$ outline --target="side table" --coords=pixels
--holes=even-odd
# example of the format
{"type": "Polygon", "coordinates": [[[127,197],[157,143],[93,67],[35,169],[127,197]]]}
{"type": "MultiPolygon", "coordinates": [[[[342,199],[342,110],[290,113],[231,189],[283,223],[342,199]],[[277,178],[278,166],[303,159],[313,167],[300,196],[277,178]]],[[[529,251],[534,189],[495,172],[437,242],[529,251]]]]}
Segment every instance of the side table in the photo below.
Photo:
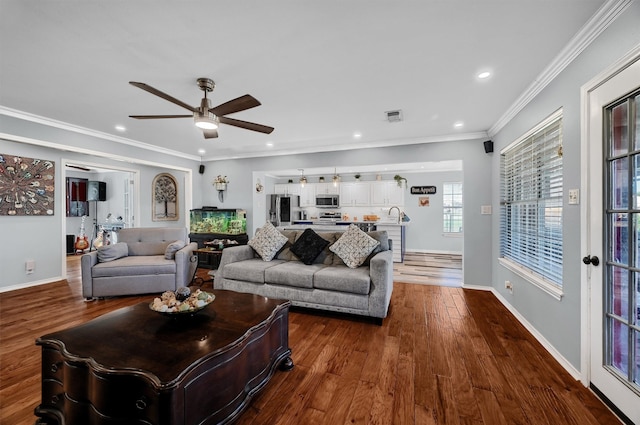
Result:
{"type": "Polygon", "coordinates": [[[218,248],[208,247],[193,250],[193,252],[198,258],[198,267],[202,267],[212,269],[216,269],[219,265],[222,254],[222,250],[218,248]]]}
{"type": "MultiPolygon", "coordinates": [[[[221,259],[222,253],[221,249],[208,248],[197,249],[193,251],[197,258],[197,267],[201,267],[210,269],[214,270],[218,268],[221,259]]],[[[210,272],[211,279],[203,279],[197,276],[197,272],[195,272],[191,283],[196,285],[201,286],[205,283],[209,282],[213,282],[213,277],[210,272]]]]}

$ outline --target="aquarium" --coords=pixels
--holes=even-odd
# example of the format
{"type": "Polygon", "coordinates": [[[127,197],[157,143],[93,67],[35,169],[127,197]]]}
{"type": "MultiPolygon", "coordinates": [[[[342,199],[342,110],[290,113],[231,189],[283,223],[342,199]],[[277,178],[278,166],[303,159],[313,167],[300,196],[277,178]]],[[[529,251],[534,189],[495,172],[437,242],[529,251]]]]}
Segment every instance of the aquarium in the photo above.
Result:
{"type": "Polygon", "coordinates": [[[246,233],[246,210],[238,209],[213,209],[204,208],[200,209],[194,209],[190,211],[190,233],[197,234],[213,233],[220,234],[238,235],[246,233]]]}

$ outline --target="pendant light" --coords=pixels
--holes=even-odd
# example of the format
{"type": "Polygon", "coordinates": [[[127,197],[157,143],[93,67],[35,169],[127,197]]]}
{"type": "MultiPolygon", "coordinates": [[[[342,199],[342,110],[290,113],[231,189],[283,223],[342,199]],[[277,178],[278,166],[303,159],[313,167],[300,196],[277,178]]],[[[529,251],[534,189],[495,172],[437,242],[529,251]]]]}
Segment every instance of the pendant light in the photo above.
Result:
{"type": "Polygon", "coordinates": [[[341,176],[337,175],[337,171],[335,167],[334,170],[334,174],[332,179],[334,187],[337,187],[340,179],[340,177],[341,176]]]}
{"type": "Polygon", "coordinates": [[[303,187],[304,187],[307,182],[307,178],[304,175],[304,171],[303,169],[299,169],[301,172],[301,176],[299,180],[300,186],[303,187]]]}

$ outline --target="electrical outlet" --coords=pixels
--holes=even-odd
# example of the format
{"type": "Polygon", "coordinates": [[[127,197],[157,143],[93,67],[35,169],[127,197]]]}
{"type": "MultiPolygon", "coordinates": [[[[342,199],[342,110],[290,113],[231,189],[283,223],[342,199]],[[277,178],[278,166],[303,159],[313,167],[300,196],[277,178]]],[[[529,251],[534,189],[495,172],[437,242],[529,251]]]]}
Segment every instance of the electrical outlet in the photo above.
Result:
{"type": "Polygon", "coordinates": [[[511,293],[513,293],[513,286],[511,282],[507,280],[506,282],[505,280],[505,288],[511,293]]]}
{"type": "Polygon", "coordinates": [[[35,260],[31,259],[27,259],[25,263],[25,273],[28,274],[33,274],[35,270],[36,266],[35,260]]]}

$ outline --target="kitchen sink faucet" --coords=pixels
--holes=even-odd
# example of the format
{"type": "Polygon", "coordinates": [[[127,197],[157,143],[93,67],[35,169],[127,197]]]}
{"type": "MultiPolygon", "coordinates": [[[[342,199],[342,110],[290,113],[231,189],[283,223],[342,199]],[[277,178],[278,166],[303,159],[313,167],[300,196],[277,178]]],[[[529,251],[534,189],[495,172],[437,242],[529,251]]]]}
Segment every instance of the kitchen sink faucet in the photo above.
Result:
{"type": "Polygon", "coordinates": [[[392,210],[395,209],[399,210],[398,211],[398,224],[400,224],[402,217],[403,213],[401,211],[398,206],[394,206],[390,208],[388,212],[388,215],[390,215],[392,210]]]}

